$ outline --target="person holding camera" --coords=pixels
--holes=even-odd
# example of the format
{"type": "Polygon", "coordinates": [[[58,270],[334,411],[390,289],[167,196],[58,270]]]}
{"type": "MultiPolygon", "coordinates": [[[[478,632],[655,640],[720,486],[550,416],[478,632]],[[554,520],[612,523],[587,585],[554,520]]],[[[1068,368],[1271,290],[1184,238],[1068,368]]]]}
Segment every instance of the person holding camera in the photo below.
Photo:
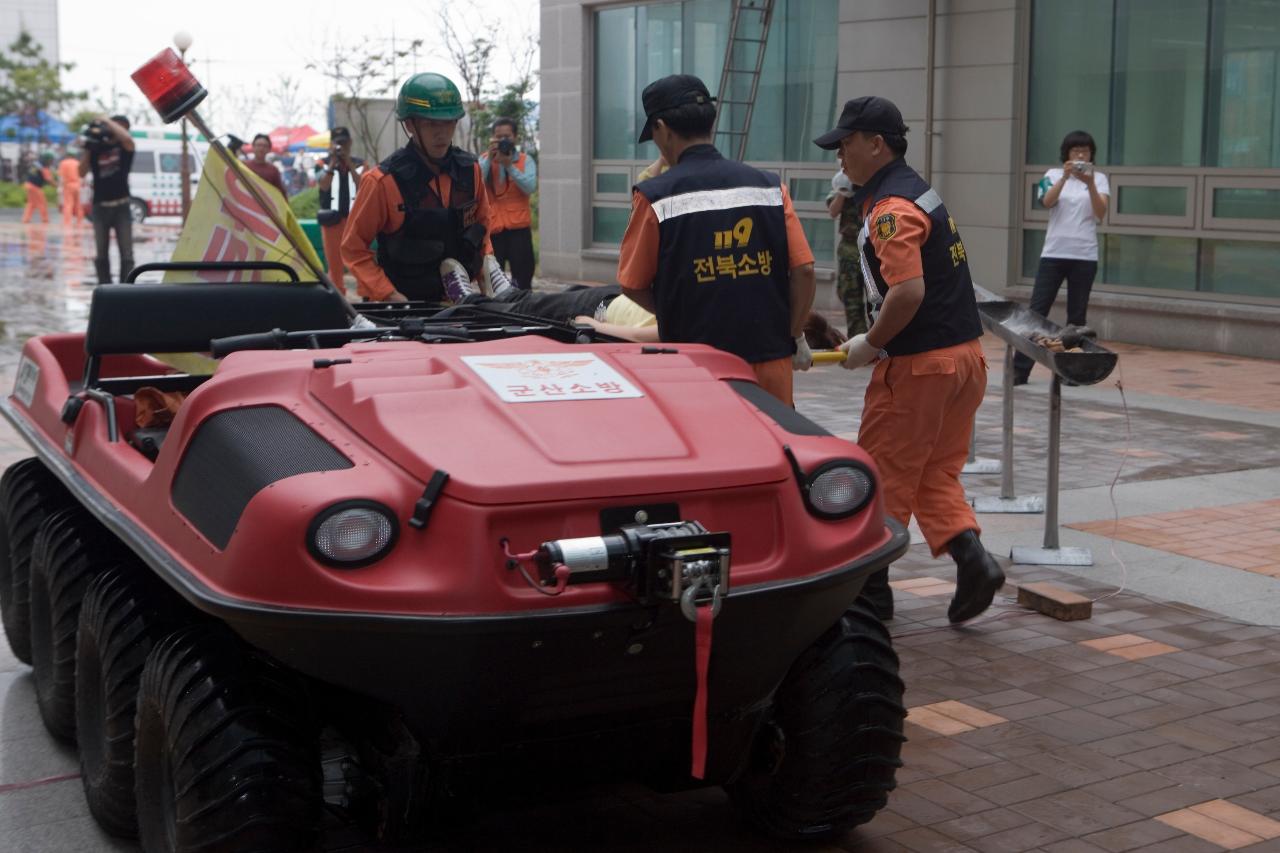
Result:
{"type": "Polygon", "coordinates": [[[489,150],[479,158],[491,207],[491,239],[496,259],[500,267],[510,266],[512,284],[521,289],[531,288],[535,265],[531,227],[532,219],[530,199],[537,186],[536,162],[519,149],[517,123],[512,118],[500,117],[493,124],[489,150]]]}
{"type": "MultiPolygon", "coordinates": [[[[1095,168],[1096,143],[1090,134],[1081,129],[1067,133],[1060,146],[1063,168],[1050,168],[1037,186],[1037,192],[1044,207],[1050,210],[1049,222],[1029,305],[1030,310],[1046,318],[1065,278],[1067,284],[1067,323],[1074,326],[1085,326],[1089,296],[1098,268],[1097,226],[1105,217],[1109,202],[1109,180],[1095,168]]],[[[1034,363],[1030,357],[1018,352],[1015,358],[1013,385],[1027,384],[1034,363]]]]}
{"type": "Polygon", "coordinates": [[[346,127],[331,128],[329,154],[325,167],[318,180],[319,198],[318,222],[320,226],[328,274],[341,291],[345,291],[345,264],[342,257],[341,246],[345,225],[357,192],[360,173],[364,166],[363,160],[351,156],[352,136],[346,127]]]}
{"type": "Polygon", "coordinates": [[[84,149],[78,171],[81,178],[90,173],[93,177],[92,214],[96,246],[95,267],[99,284],[111,283],[109,249],[111,232],[115,231],[120,257],[120,280],[123,281],[133,266],[132,220],[128,176],[133,162],[135,146],[129,132],[130,122],[123,114],[111,117],[101,116],[90,123],[83,136],[84,149]]]}

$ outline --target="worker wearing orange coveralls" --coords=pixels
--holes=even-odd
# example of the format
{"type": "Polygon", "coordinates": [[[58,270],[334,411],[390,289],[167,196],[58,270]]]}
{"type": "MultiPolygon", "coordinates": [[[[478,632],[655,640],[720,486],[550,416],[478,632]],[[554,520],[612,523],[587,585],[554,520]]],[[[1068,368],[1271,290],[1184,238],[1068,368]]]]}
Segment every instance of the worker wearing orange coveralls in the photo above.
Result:
{"type": "Polygon", "coordinates": [[[785,186],[776,176],[724,158],[711,143],[716,110],[704,82],[692,75],[672,75],[651,83],[641,95],[647,119],[638,141],[654,140],[666,162],[676,165],[634,187],[631,215],[621,245],[617,279],[630,299],[656,314],[660,340],[705,343],[738,355],[751,364],[759,385],[790,406],[793,398],[793,370],[809,370],[813,357],[802,332],[814,299],[814,258],[785,186]]]}
{"type": "Polygon", "coordinates": [[[79,158],[69,150],[58,164],[57,175],[61,187],[62,197],[62,215],[64,225],[82,223],[85,217],[85,213],[81,199],[82,180],[79,171],[79,158]]]}
{"type": "MultiPolygon", "coordinates": [[[[863,97],[847,102],[835,128],[814,141],[820,148],[838,150],[843,169],[857,189],[853,198],[865,220],[858,238],[861,265],[875,319],[869,330],[841,345],[849,370],[875,363],[866,394],[858,441],[879,467],[886,511],[904,525],[914,515],[934,557],[948,551],[957,565],[957,588],[947,616],[955,623],[983,613],[1004,581],[1004,574],[979,539],[980,530],[958,477],[967,455],[973,419],[985,393],[987,369],[979,342],[982,330],[963,242],[939,195],[904,160],[907,130],[897,106],[880,97],[863,97]]],[[[883,619],[892,616],[892,596],[885,569],[870,578],[864,591],[883,619]]]]}
{"type": "Polygon", "coordinates": [[[464,115],[461,96],[454,84],[440,74],[423,73],[412,76],[401,86],[395,113],[410,141],[362,176],[341,244],[342,259],[356,277],[359,295],[372,301],[405,301],[458,302],[474,291],[469,282],[484,273],[485,289],[492,289],[488,278],[496,266],[489,237],[490,210],[478,159],[451,144],[458,121],[464,115]],[[370,245],[377,239],[376,257],[370,245]]]}

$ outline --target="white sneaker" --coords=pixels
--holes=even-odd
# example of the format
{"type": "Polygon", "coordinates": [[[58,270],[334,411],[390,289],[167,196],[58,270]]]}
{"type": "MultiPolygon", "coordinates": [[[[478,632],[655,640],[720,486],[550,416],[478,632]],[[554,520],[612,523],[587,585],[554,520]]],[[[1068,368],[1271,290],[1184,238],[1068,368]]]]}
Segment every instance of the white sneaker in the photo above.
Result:
{"type": "Polygon", "coordinates": [[[446,258],[441,263],[439,270],[446,300],[454,304],[461,303],[467,296],[477,294],[478,290],[471,280],[462,264],[453,258],[446,258]]]}
{"type": "Polygon", "coordinates": [[[494,255],[486,255],[483,264],[483,270],[480,279],[481,288],[485,295],[491,297],[500,297],[505,293],[516,289],[503,269],[498,263],[494,255]]]}

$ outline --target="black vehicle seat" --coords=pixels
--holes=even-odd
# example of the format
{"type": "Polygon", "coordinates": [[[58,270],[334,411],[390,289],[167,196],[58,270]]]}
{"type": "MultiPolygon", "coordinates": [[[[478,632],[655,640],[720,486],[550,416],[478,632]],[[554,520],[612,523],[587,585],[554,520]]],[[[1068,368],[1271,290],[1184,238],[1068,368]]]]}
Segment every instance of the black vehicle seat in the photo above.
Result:
{"type": "MultiPolygon", "coordinates": [[[[319,284],[288,283],[145,284],[100,285],[93,294],[85,340],[87,359],[83,388],[107,392],[118,397],[127,396],[147,385],[163,391],[191,391],[210,376],[178,373],[131,377],[101,377],[102,359],[112,355],[207,351],[213,338],[277,330],[302,331],[348,328],[350,322],[342,296],[319,284]]],[[[127,428],[128,442],[153,461],[163,443],[167,427],[127,428]]]]}

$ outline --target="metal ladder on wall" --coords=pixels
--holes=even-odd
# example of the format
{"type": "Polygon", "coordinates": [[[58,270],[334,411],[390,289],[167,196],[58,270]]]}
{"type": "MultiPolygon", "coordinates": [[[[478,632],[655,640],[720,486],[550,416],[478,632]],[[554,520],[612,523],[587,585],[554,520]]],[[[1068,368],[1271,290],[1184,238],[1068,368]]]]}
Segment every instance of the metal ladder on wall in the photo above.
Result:
{"type": "Polygon", "coordinates": [[[713,138],[723,135],[729,137],[725,152],[738,160],[744,159],[774,8],[774,0],[733,0],[728,40],[717,99],[717,119],[713,138]],[[738,65],[735,61],[743,56],[750,56],[751,46],[755,46],[754,65],[749,68],[738,65]],[[744,90],[750,90],[746,98],[734,97],[744,90]]]}

